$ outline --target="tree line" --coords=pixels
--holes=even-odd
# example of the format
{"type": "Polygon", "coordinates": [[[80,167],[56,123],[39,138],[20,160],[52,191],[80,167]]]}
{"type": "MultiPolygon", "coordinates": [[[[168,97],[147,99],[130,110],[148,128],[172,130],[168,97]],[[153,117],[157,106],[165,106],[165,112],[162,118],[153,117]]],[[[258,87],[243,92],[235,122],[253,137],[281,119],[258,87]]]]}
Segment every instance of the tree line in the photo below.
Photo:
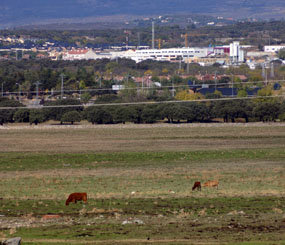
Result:
{"type": "Polygon", "coordinates": [[[275,120],[285,121],[285,100],[273,99],[235,100],[229,100],[205,102],[190,102],[168,103],[144,105],[110,105],[106,106],[98,104],[85,108],[79,101],[70,99],[47,102],[43,106],[64,106],[62,107],[47,107],[34,109],[28,108],[22,108],[18,109],[17,107],[24,107],[20,102],[1,97],[0,102],[0,107],[10,107],[13,109],[0,109],[0,124],[11,123],[23,123],[38,124],[50,120],[57,121],[61,124],[67,123],[71,124],[85,120],[93,124],[114,124],[131,122],[136,124],[164,122],[171,123],[192,123],[197,122],[202,123],[218,121],[230,122],[234,122],[242,120],[243,122],[270,121],[277,121],[275,120]]]}

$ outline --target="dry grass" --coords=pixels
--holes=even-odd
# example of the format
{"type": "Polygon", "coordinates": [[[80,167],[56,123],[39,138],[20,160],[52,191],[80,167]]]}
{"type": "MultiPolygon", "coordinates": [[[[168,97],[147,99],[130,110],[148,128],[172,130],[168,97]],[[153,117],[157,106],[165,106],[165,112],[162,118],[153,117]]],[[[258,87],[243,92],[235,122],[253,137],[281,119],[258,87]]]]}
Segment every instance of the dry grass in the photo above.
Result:
{"type": "Polygon", "coordinates": [[[50,125],[36,126],[10,126],[0,127],[1,138],[0,139],[0,152],[64,152],[68,153],[97,152],[137,152],[160,151],[187,151],[203,149],[229,149],[252,148],[264,148],[285,147],[285,124],[269,124],[255,123],[253,124],[186,124],[174,125],[166,124],[144,125],[104,125],[54,126],[50,125]]]}
{"type": "MultiPolygon", "coordinates": [[[[158,158],[149,158],[151,163],[140,165],[140,159],[129,159],[125,166],[116,164],[116,157],[105,165],[104,162],[84,165],[76,169],[67,167],[61,170],[59,164],[55,169],[45,170],[38,169],[33,171],[9,171],[0,173],[0,193],[2,197],[11,198],[15,195],[19,198],[26,198],[45,199],[49,198],[62,199],[74,190],[87,191],[92,198],[124,197],[135,191],[135,197],[176,196],[182,197],[193,195],[191,188],[193,181],[220,180],[220,187],[218,191],[205,190],[198,196],[243,196],[268,195],[281,196],[285,194],[285,177],[284,162],[280,159],[261,158],[255,159],[229,159],[216,156],[216,159],[202,159],[198,162],[193,161],[191,157],[172,160],[165,158],[166,162],[158,162],[158,158]],[[138,161],[133,167],[132,161],[138,161]],[[51,190],[55,190],[52,195],[49,194],[51,190]]],[[[75,126],[50,126],[28,127],[18,126],[1,128],[0,151],[5,152],[81,153],[86,152],[146,152],[175,151],[214,150],[257,149],[269,149],[268,153],[272,153],[271,148],[285,148],[285,124],[190,124],[172,125],[166,124],[144,125],[113,125],[93,126],[89,125],[75,126]]],[[[225,154],[221,150],[219,154],[225,154]]],[[[48,160],[43,164],[49,164],[48,160]]]]}

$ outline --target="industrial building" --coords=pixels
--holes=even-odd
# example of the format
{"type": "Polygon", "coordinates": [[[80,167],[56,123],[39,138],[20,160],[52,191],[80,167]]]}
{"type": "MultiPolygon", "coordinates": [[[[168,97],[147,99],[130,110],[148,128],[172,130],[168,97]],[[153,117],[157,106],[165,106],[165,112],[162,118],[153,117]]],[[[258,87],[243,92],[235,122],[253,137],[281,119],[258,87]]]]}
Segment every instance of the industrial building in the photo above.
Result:
{"type": "Polygon", "coordinates": [[[245,59],[244,51],[242,50],[239,42],[234,42],[230,44],[230,56],[231,64],[234,65],[241,65],[239,64],[244,63],[245,59]]]}
{"type": "Polygon", "coordinates": [[[71,60],[69,61],[76,60],[93,60],[106,58],[111,59],[112,57],[110,53],[97,53],[95,52],[91,49],[74,49],[67,52],[66,52],[62,55],[62,59],[65,60],[71,60]]]}
{"type": "Polygon", "coordinates": [[[192,63],[192,62],[204,64],[212,64],[216,63],[225,64],[238,65],[244,62],[244,51],[237,41],[227,46],[209,47],[185,47],[179,48],[157,49],[129,49],[124,51],[110,50],[103,52],[96,52],[91,49],[85,49],[71,50],[64,53],[62,57],[63,60],[101,59],[105,58],[109,59],[113,59],[124,58],[133,60],[138,63],[146,60],[167,61],[179,61],[187,63],[187,62],[192,63]]]}
{"type": "Polygon", "coordinates": [[[267,52],[271,52],[276,53],[274,52],[279,52],[279,50],[284,49],[285,49],[285,44],[281,45],[270,45],[264,46],[264,51],[267,52]]]}
{"type": "Polygon", "coordinates": [[[185,61],[185,59],[195,57],[201,58],[203,57],[207,57],[214,54],[214,52],[213,48],[205,47],[207,48],[181,48],[159,49],[155,49],[133,50],[129,50],[121,52],[112,52],[112,58],[126,58],[131,59],[137,62],[137,63],[146,60],[169,61],[180,60],[185,61]]]}

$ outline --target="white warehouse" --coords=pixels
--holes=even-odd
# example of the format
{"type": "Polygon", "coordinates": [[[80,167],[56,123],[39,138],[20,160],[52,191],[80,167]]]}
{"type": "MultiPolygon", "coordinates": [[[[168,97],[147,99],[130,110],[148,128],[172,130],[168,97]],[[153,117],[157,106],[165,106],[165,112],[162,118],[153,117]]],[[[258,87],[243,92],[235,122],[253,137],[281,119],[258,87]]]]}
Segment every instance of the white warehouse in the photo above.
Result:
{"type": "Polygon", "coordinates": [[[62,59],[65,60],[93,60],[106,58],[111,59],[111,54],[109,53],[96,53],[91,49],[76,49],[78,50],[73,49],[63,54],[62,59]]]}
{"type": "Polygon", "coordinates": [[[205,48],[181,48],[159,49],[153,49],[135,50],[131,50],[120,52],[112,52],[112,58],[114,59],[118,57],[119,58],[126,58],[131,59],[137,62],[137,63],[148,59],[162,61],[168,61],[180,59],[182,60],[193,57],[199,57],[197,58],[207,57],[211,55],[214,55],[214,49],[211,47],[207,47],[205,48]]]}
{"type": "Polygon", "coordinates": [[[270,45],[264,46],[264,51],[266,52],[270,52],[274,53],[272,52],[277,52],[282,49],[285,49],[285,44],[281,45],[270,45]]]}

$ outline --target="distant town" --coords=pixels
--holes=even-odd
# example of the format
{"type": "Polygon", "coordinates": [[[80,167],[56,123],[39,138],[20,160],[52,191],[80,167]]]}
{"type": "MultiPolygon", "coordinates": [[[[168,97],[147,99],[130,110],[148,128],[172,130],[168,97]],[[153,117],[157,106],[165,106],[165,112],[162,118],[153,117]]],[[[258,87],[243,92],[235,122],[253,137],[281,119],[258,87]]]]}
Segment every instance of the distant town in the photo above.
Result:
{"type": "MultiPolygon", "coordinates": [[[[145,97],[147,101],[167,99],[178,99],[180,93],[187,91],[192,99],[206,98],[208,94],[220,93],[222,97],[257,96],[259,91],[270,85],[270,90],[277,91],[272,94],[282,94],[284,90],[285,44],[285,38],[282,32],[274,31],[274,26],[282,28],[283,21],[264,22],[248,22],[232,23],[208,22],[200,27],[191,19],[188,27],[170,26],[161,26],[157,24],[171,19],[160,16],[155,19],[144,19],[150,24],[148,27],[122,30],[93,30],[63,31],[41,30],[1,30],[0,35],[0,72],[1,92],[2,96],[17,100],[29,107],[43,105],[45,101],[70,98],[77,99],[86,104],[109,101],[112,95],[114,100],[128,102],[142,100],[138,92],[131,97],[122,98],[120,91],[138,88],[149,90],[145,97]],[[154,88],[156,96],[151,95],[154,88]],[[260,31],[261,25],[264,30],[260,31]]],[[[223,21],[223,17],[217,17],[217,21],[223,21]]]]}
{"type": "MultiPolygon", "coordinates": [[[[215,38],[215,43],[209,40],[208,45],[204,46],[196,42],[192,43],[193,38],[207,36],[207,34],[193,32],[181,34],[173,38],[179,40],[184,39],[183,44],[176,42],[172,48],[169,40],[166,46],[166,41],[161,36],[161,30],[156,34],[155,24],[168,22],[172,18],[160,16],[155,19],[146,18],[142,20],[152,24],[152,28],[148,28],[151,33],[150,39],[146,44],[142,45],[140,39],[140,31],[137,30],[136,44],[131,38],[135,31],[124,30],[125,39],[120,43],[109,43],[95,42],[101,38],[93,35],[86,35],[80,38],[79,42],[66,42],[53,39],[33,37],[30,35],[0,35],[0,60],[23,60],[36,59],[67,60],[71,61],[78,60],[93,60],[104,59],[115,60],[119,58],[124,58],[133,60],[138,63],[145,60],[166,61],[172,62],[195,63],[201,66],[210,66],[214,64],[218,64],[226,68],[230,66],[238,66],[244,64],[248,65],[250,69],[256,69],[257,67],[268,66],[270,62],[274,61],[279,62],[284,64],[284,60],[279,59],[278,54],[280,50],[285,49],[285,42],[280,44],[281,39],[272,38],[273,44],[262,45],[253,43],[249,44],[245,44],[243,36],[236,39],[232,37],[215,38]],[[88,44],[85,47],[84,42],[88,44]]],[[[217,17],[218,22],[211,22],[203,23],[203,25],[219,27],[226,25],[223,17],[217,17]]],[[[191,20],[189,24],[199,25],[199,22],[191,20]]],[[[270,42],[270,36],[267,37],[270,42]]]]}

